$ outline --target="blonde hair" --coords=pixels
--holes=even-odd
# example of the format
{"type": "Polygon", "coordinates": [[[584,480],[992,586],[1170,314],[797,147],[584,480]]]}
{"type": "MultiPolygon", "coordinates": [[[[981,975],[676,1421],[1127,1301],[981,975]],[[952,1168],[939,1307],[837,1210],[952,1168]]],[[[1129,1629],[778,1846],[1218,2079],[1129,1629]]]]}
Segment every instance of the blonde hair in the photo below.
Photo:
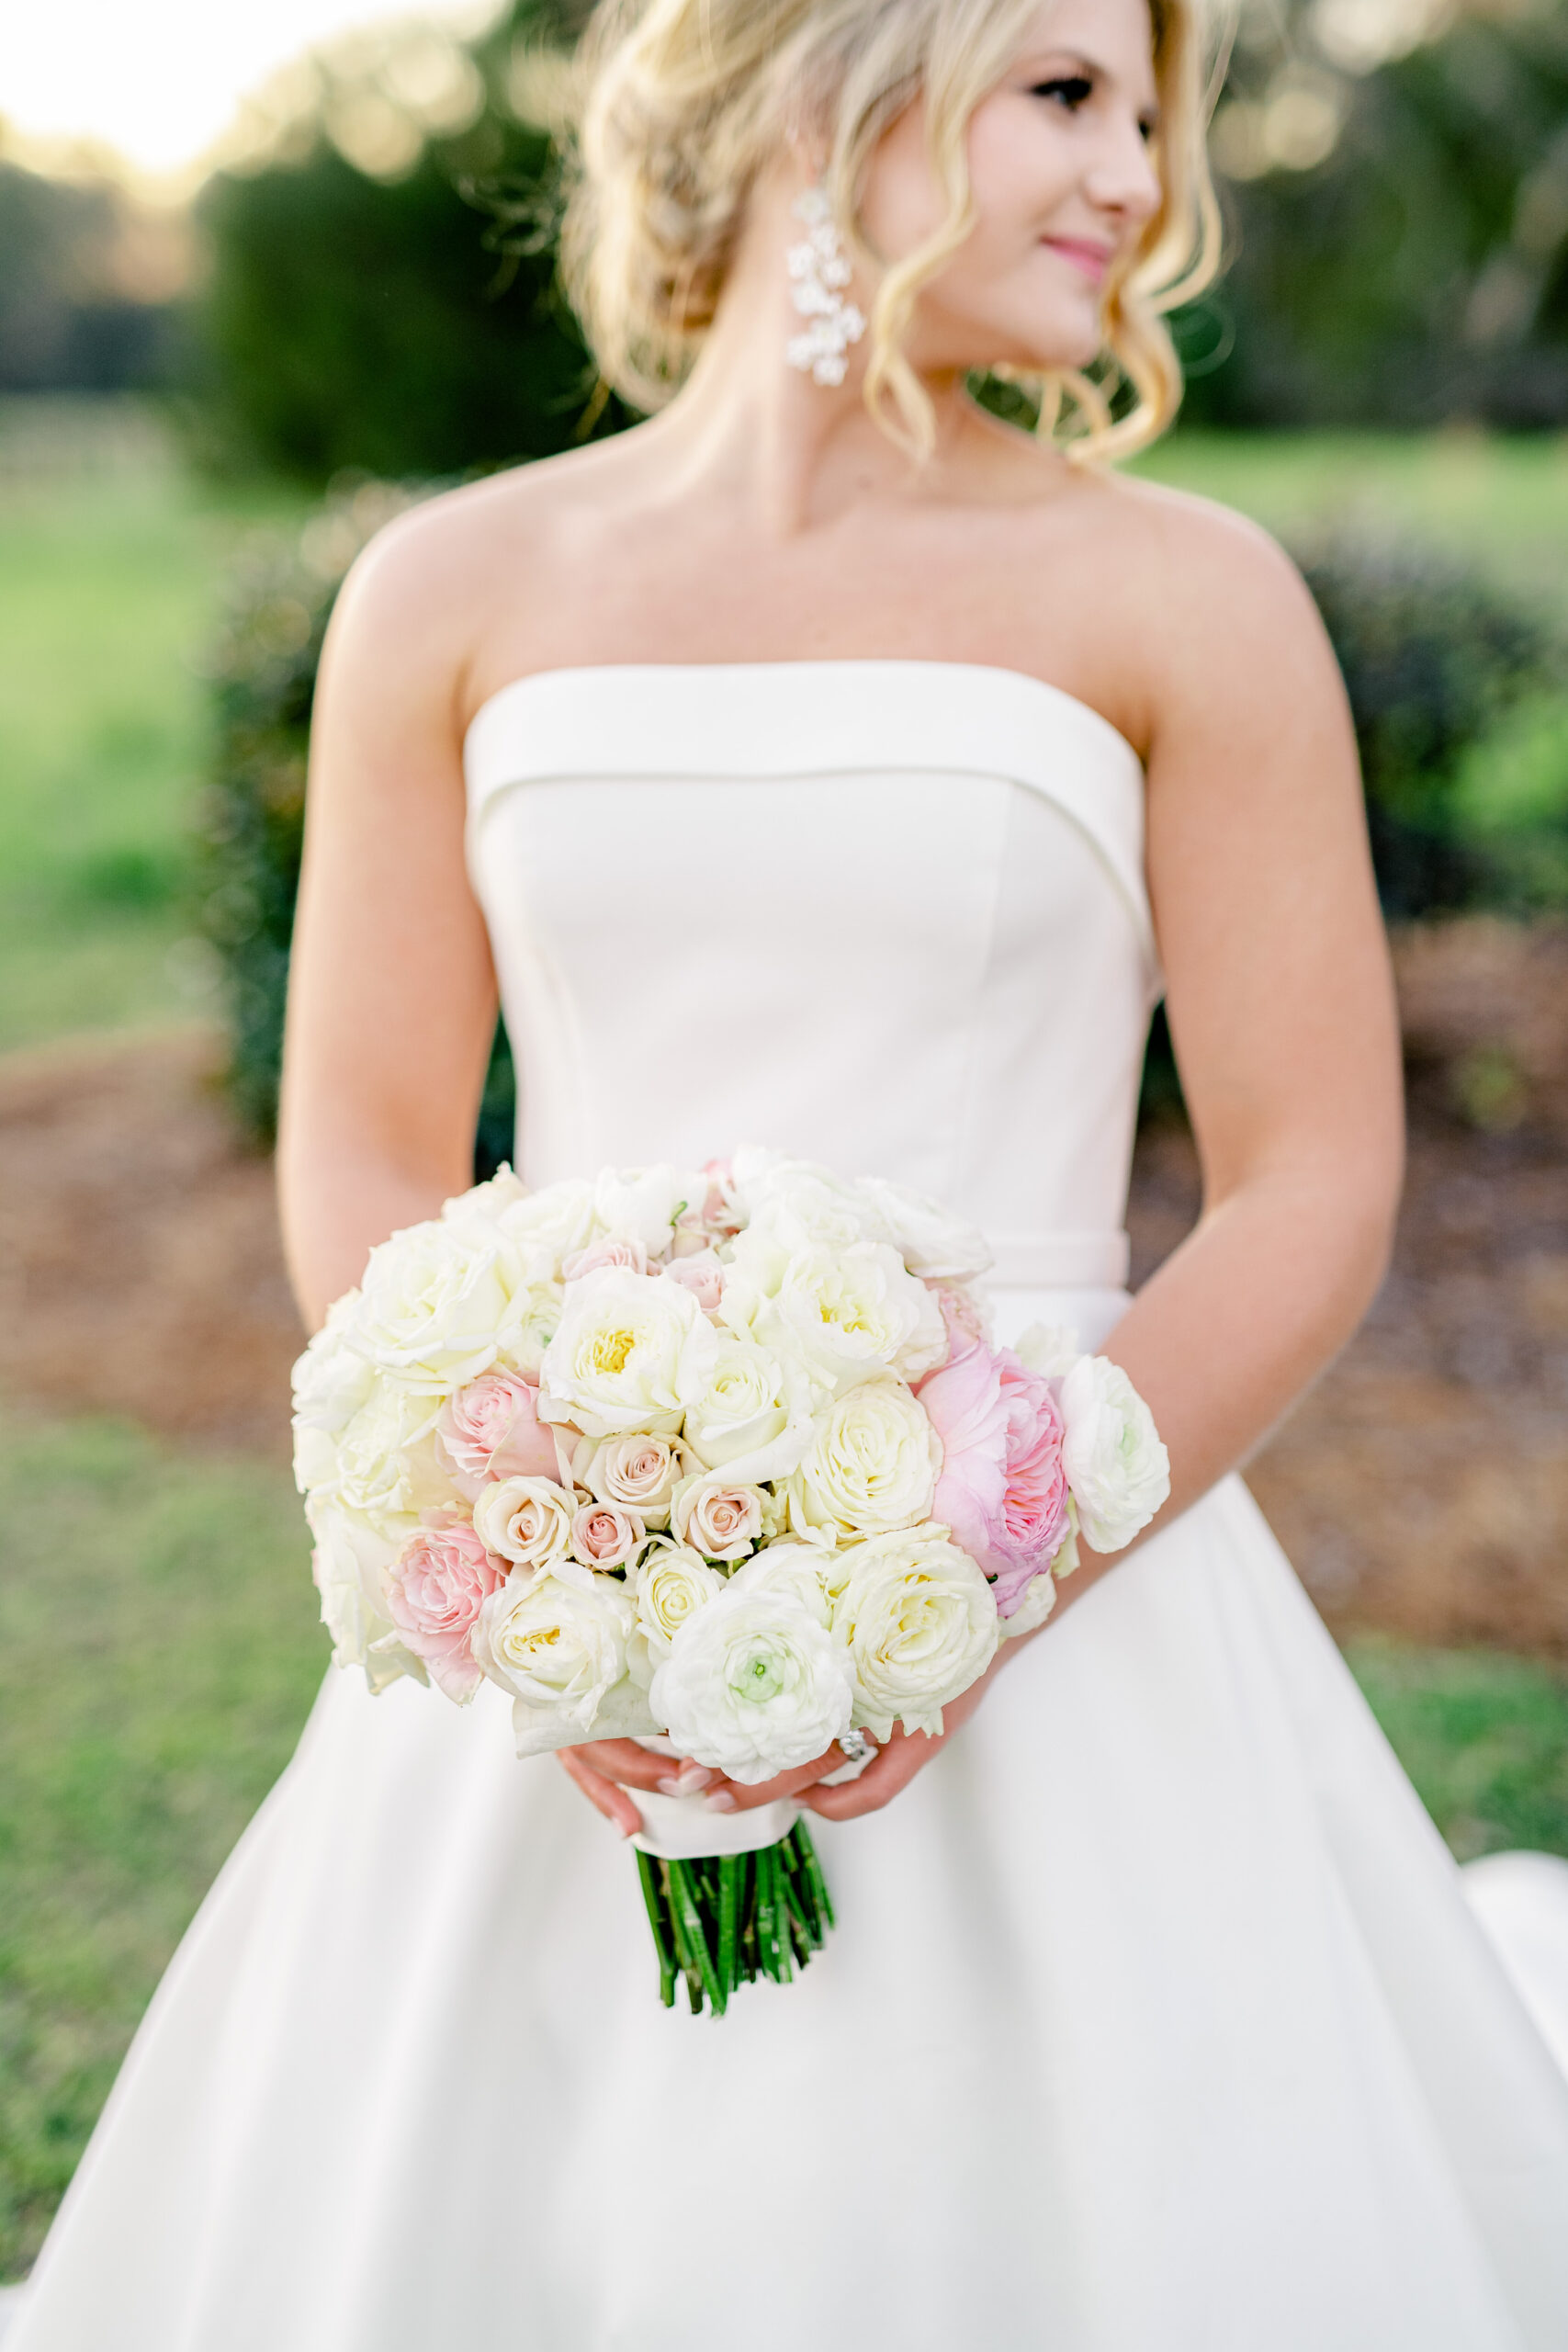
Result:
{"type": "MultiPolygon", "coordinates": [[[[965,140],[972,113],[1016,57],[1038,13],[1039,0],[599,0],[579,50],[562,243],[562,276],[607,384],[647,413],[664,405],[684,379],[714,317],[753,184],[793,131],[809,126],[829,137],[828,186],[840,226],[858,260],[882,274],[871,314],[864,398],[873,417],[916,455],[929,454],[935,435],[931,401],[902,348],[920,291],[964,243],[975,221],[965,140]],[[867,243],[855,203],[863,171],[880,137],[923,90],[932,162],[950,208],[942,227],[913,254],[887,268],[867,243]]],[[[1163,315],[1206,286],[1219,264],[1219,220],[1203,142],[1217,57],[1203,0],[1150,0],[1160,119],[1155,145],[1163,199],[1105,297],[1105,352],[1092,369],[1053,374],[998,368],[1038,408],[1038,429],[1081,459],[1124,456],[1154,440],[1173,420],[1181,398],[1181,368],[1163,315]]]]}

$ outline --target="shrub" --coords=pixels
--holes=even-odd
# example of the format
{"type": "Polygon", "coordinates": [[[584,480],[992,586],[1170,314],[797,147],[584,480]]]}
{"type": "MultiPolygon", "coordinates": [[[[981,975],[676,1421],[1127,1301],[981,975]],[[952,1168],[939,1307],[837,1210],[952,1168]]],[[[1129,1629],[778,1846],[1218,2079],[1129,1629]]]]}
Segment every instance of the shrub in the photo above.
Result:
{"type": "MultiPolygon", "coordinates": [[[[1479,574],[1426,551],[1350,539],[1323,542],[1304,551],[1303,567],[1347,678],[1366,778],[1373,847],[1384,908],[1399,919],[1466,907],[1523,908],[1568,903],[1568,702],[1561,698],[1562,653],[1545,624],[1479,574]]],[[[431,487],[367,482],[329,499],[295,545],[253,550],[238,569],[210,669],[220,718],[216,771],[204,806],[204,928],[224,962],[232,1046],[231,1089],[243,1122],[261,1140],[274,1129],[289,944],[299,862],[307,744],[317,661],[332,605],[346,568],[373,531],[431,487]]],[[[498,1031],[477,1142],[477,1166],[485,1174],[511,1150],[514,1083],[503,1031],[498,1031]]],[[[1157,1023],[1149,1057],[1145,1101],[1151,1108],[1179,1097],[1163,1022],[1157,1023]]]]}

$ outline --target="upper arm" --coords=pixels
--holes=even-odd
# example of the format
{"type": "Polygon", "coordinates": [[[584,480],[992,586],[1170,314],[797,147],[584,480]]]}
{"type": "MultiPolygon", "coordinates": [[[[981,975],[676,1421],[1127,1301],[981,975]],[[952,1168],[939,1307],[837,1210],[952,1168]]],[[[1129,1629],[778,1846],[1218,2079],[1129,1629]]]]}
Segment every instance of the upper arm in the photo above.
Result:
{"type": "Polygon", "coordinates": [[[470,1181],[473,1125],[494,1022],[495,987],[485,926],[464,870],[464,796],[458,709],[467,654],[452,525],[428,510],[417,510],[376,540],[344,583],[323,650],[312,724],[304,856],[292,955],[280,1138],[285,1183],[297,1179],[321,1151],[374,1152],[450,1192],[470,1181]]]}
{"type": "Polygon", "coordinates": [[[1228,514],[1175,507],[1164,518],[1166,543],[1151,571],[1164,612],[1148,614],[1147,640],[1161,649],[1151,696],[1147,855],[1152,901],[1166,973],[1172,1038],[1212,1201],[1266,1166],[1314,1163],[1370,1195],[1396,1190],[1402,1147],[1398,1036],[1386,944],[1372,878],[1354,734],[1340,676],[1317,613],[1298,574],[1266,536],[1228,514]]]}

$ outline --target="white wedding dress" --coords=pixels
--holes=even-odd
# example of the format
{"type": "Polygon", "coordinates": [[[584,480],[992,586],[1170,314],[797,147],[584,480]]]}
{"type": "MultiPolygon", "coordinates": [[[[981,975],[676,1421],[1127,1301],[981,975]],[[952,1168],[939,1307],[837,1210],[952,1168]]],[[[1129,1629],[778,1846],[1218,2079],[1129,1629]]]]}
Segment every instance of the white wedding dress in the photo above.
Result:
{"type": "MultiPolygon", "coordinates": [[[[298,1754],[222,1872],[159,1991],[60,2218],[7,2352],[1562,2352],[1568,2344],[1568,2090],[1466,1905],[1457,1873],[1243,1485],[1233,1477],[1115,1571],[1012,1663],[954,1742],[883,1813],[817,1833],[841,1925],[794,1987],[744,1990],[723,2022],[662,2011],[633,1859],[550,1759],[514,1760],[506,1703],[488,1687],[468,1713],[406,1682],[373,1701],[356,1675],[330,1674],[298,1754]]],[[[1142,774],[1126,741],[1072,696],[1008,671],[922,661],[548,672],[496,694],[469,733],[470,871],[489,920],[521,1077],[519,1167],[536,1184],[607,1161],[696,1163],[747,1140],[900,1180],[946,1199],[992,1236],[999,1336],[1043,1316],[1100,1340],[1125,1303],[1123,1213],[1141,1049],[1158,978],[1142,869],[1142,774]]]]}

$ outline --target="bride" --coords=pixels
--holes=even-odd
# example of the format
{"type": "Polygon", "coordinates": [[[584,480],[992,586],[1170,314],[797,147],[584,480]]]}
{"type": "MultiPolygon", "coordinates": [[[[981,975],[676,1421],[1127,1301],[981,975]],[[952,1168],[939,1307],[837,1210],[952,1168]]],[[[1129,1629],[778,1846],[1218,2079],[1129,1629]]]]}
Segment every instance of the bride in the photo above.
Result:
{"type": "Polygon", "coordinates": [[[321,673],[288,1050],[280,1181],[291,1265],[310,1320],[356,1281],[369,1246],[462,1188],[499,988],[520,1067],[519,1167],[534,1185],[609,1162],[694,1164],[751,1140],[939,1193],[991,1237],[998,1335],[1063,1322],[1125,1365],[1169,1442],[1172,1500],[1129,1555],[1085,1560],[1055,1616],[950,1712],[942,1739],[895,1735],[857,1781],[829,1784],[837,1750],[781,1785],[810,1808],[844,1924],[798,1985],[745,1993],[721,2026],[659,2007],[624,1834],[654,1784],[721,1813],[772,1798],[614,1741],[519,1765],[491,1686],[466,1713],[331,1675],[295,1759],[226,1868],[157,1996],[39,2267],[15,2352],[1548,2352],[1568,2341],[1568,2093],[1462,1902],[1456,1873],[1234,1470],[1351,1333],[1382,1272],[1401,1163],[1396,1032],[1344,697],[1307,594],[1269,541],[1231,514],[1107,469],[1169,422],[1179,388],[1158,308],[1213,259],[1194,0],[610,0],[592,21],[566,268],[606,379],[654,413],[625,436],[433,500],[382,535],[344,590],[321,673]],[[1162,988],[1205,1174],[1201,1223],[1134,1301],[1122,1228],[1142,1042],[1162,988]],[[972,397],[983,370],[1045,407],[1033,433],[972,397]]]}

